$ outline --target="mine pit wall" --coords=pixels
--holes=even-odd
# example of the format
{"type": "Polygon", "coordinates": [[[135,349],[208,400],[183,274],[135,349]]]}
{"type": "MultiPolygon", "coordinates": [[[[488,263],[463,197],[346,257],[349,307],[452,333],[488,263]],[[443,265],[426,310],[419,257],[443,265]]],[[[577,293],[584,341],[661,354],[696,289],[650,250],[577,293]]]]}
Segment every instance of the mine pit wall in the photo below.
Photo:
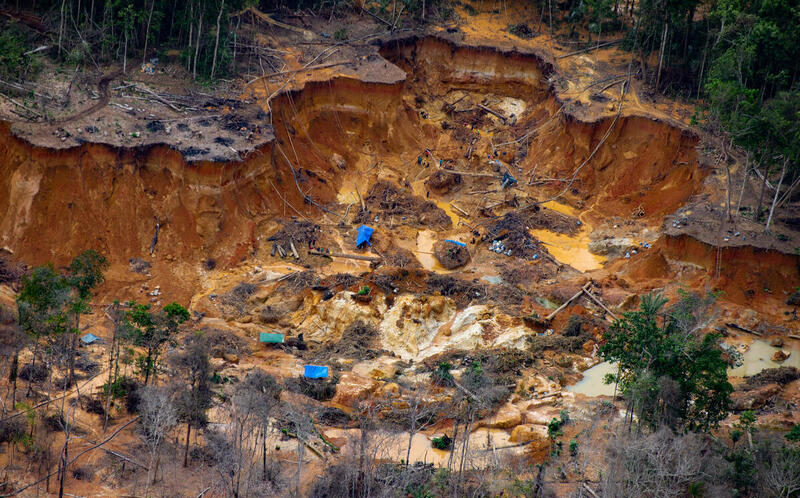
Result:
{"type": "MultiPolygon", "coordinates": [[[[642,206],[646,218],[660,221],[665,216],[672,213],[686,202],[690,196],[700,192],[707,171],[699,165],[696,150],[698,139],[693,133],[647,117],[631,116],[619,118],[603,144],[589,163],[581,169],[567,196],[579,200],[593,202],[592,211],[605,217],[620,216],[628,219],[635,208],[642,206]]],[[[569,179],[602,139],[613,122],[611,118],[589,123],[567,116],[563,133],[544,136],[537,147],[542,151],[536,160],[550,166],[553,177],[569,179]]]]}
{"type": "MultiPolygon", "coordinates": [[[[413,149],[415,155],[424,148],[417,138],[418,117],[415,111],[404,104],[402,98],[402,83],[392,84],[370,83],[346,77],[338,77],[326,82],[310,82],[301,90],[281,94],[272,101],[273,123],[276,140],[272,154],[279,167],[289,172],[284,153],[298,173],[303,188],[317,202],[326,203],[334,200],[346,175],[358,175],[358,167],[365,168],[385,156],[396,156],[413,149]],[[335,153],[345,160],[344,170],[331,159],[335,153]]],[[[317,208],[312,208],[312,215],[322,214],[317,208]]],[[[302,202],[294,205],[301,210],[302,202]]],[[[430,135],[434,129],[427,129],[430,135]]]]}
{"type": "MultiPolygon", "coordinates": [[[[623,115],[616,123],[607,139],[587,166],[582,168],[566,197],[575,200],[594,203],[593,212],[606,216],[627,216],[641,204],[647,217],[658,221],[678,208],[692,195],[700,191],[707,172],[699,167],[695,148],[699,138],[690,131],[653,118],[623,115]]],[[[553,65],[537,55],[484,47],[463,47],[439,38],[411,38],[384,43],[381,54],[407,72],[410,86],[417,80],[426,83],[432,93],[443,95],[450,89],[462,89],[523,99],[530,105],[528,121],[518,130],[519,134],[544,122],[565,104],[556,97],[548,79],[554,72],[553,65]]],[[[549,129],[533,136],[523,167],[527,170],[535,162],[543,176],[569,179],[602,139],[614,120],[609,118],[586,123],[576,118],[567,111],[573,104],[567,104],[564,110],[564,117],[555,130],[549,129]]],[[[563,190],[563,185],[554,185],[553,191],[563,190]]],[[[510,151],[509,161],[518,151],[510,151]]]]}
{"type": "MultiPolygon", "coordinates": [[[[720,278],[712,281],[716,289],[723,291],[722,299],[753,309],[761,313],[783,317],[782,312],[786,309],[785,302],[787,298],[800,284],[800,256],[751,246],[721,247],[721,261],[720,278]]],[[[717,248],[688,235],[671,236],[665,235],[663,245],[663,255],[669,259],[692,263],[704,268],[710,276],[714,277],[717,248]]]]}
{"type": "MultiPolygon", "coordinates": [[[[187,162],[179,152],[165,146],[119,149],[93,143],[59,151],[36,147],[11,135],[8,124],[0,124],[0,247],[7,246],[29,264],[64,264],[78,252],[91,246],[110,256],[113,263],[126,263],[129,257],[148,257],[156,216],[162,223],[156,259],[168,255],[185,265],[197,265],[203,258],[212,257],[224,266],[239,262],[254,250],[257,238],[274,216],[295,215],[294,208],[315,220],[325,220],[321,211],[304,201],[286,161],[287,157],[297,171],[299,187],[320,203],[333,202],[346,175],[357,175],[383,156],[392,155],[411,160],[438,137],[440,129],[418,116],[409,87],[414,82],[372,83],[341,76],[325,82],[308,83],[302,90],[286,92],[271,101],[276,140],[259,148],[240,163],[187,162]],[[344,170],[330,158],[334,152],[345,158],[344,170]]],[[[704,174],[697,166],[694,136],[660,121],[626,116],[618,121],[605,145],[579,175],[575,194],[567,194],[603,216],[627,216],[641,203],[648,217],[672,212],[700,188],[704,174]]],[[[408,71],[418,61],[409,75],[431,85],[431,94],[442,96],[451,88],[471,89],[527,100],[533,115],[518,131],[548,117],[560,107],[546,80],[553,67],[534,55],[483,48],[459,47],[436,38],[386,43],[380,51],[408,71]]],[[[569,177],[610,127],[611,119],[587,123],[565,115],[555,130],[533,138],[522,166],[528,170],[535,160],[550,177],[569,177]]]]}
{"type": "Polygon", "coordinates": [[[426,80],[432,85],[431,93],[444,90],[441,94],[452,88],[523,98],[528,101],[539,102],[546,100],[550,96],[548,76],[553,73],[552,65],[532,54],[524,54],[514,51],[504,51],[493,47],[471,46],[459,46],[449,41],[434,37],[409,37],[385,42],[380,49],[381,55],[404,70],[408,75],[409,81],[426,80]]]}
{"type": "MultiPolygon", "coordinates": [[[[60,266],[83,249],[94,248],[109,256],[113,263],[125,263],[129,257],[148,257],[157,217],[162,223],[156,255],[170,255],[177,259],[219,258],[222,264],[236,262],[248,253],[253,243],[256,219],[279,212],[282,201],[270,191],[269,179],[280,189],[288,183],[274,169],[270,147],[266,146],[240,163],[187,162],[179,152],[164,146],[123,149],[88,143],[71,149],[53,150],[34,146],[11,135],[8,124],[0,124],[0,246],[7,246],[29,264],[53,263],[60,266]]],[[[290,191],[287,197],[299,206],[303,201],[290,191]]]]}

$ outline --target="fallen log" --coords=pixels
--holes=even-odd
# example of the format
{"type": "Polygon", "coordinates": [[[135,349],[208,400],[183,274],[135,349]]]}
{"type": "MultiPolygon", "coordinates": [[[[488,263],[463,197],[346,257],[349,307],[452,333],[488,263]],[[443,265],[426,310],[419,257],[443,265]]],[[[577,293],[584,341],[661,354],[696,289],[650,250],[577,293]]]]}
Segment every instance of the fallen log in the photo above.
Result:
{"type": "Polygon", "coordinates": [[[733,328],[750,334],[758,336],[762,336],[762,333],[752,330],[734,323],[730,322],[729,322],[725,324],[725,325],[731,328],[733,328]]]}
{"type": "Polygon", "coordinates": [[[360,255],[331,252],[325,252],[318,250],[309,250],[307,254],[316,255],[331,257],[335,257],[367,261],[373,262],[377,262],[381,261],[381,258],[377,257],[364,256],[360,255]]]}
{"type": "Polygon", "coordinates": [[[583,290],[587,295],[591,299],[603,309],[615,320],[618,318],[604,305],[600,299],[595,296],[589,291],[586,285],[583,290]]]}
{"type": "Polygon", "coordinates": [[[623,40],[615,40],[609,42],[596,45],[590,47],[575,51],[562,55],[556,57],[556,59],[560,59],[587,52],[604,47],[613,45],[621,42],[623,40]]]}
{"type": "Polygon", "coordinates": [[[451,207],[463,215],[467,217],[470,217],[470,215],[465,211],[459,207],[457,206],[451,201],[450,204],[451,207]]]}
{"type": "Polygon", "coordinates": [[[504,124],[506,123],[507,119],[505,116],[496,111],[495,111],[488,107],[481,104],[477,104],[478,107],[483,110],[497,117],[502,120],[504,124]]]}
{"type": "Polygon", "coordinates": [[[595,491],[590,488],[586,483],[583,483],[583,488],[592,495],[592,497],[596,498],[600,498],[595,492],[595,491]]]}
{"type": "Polygon", "coordinates": [[[150,95],[159,102],[169,107],[177,112],[181,112],[181,109],[177,107],[173,104],[151,90],[143,86],[135,85],[135,89],[139,91],[150,95]]]}
{"type": "Polygon", "coordinates": [[[112,455],[130,463],[134,465],[149,471],[149,467],[137,462],[126,456],[113,450],[101,447],[104,451],[112,455]]]}
{"type": "Polygon", "coordinates": [[[579,298],[588,287],[591,284],[587,283],[584,287],[550,314],[544,318],[546,321],[550,321],[561,311],[567,307],[575,300],[579,298]]]}

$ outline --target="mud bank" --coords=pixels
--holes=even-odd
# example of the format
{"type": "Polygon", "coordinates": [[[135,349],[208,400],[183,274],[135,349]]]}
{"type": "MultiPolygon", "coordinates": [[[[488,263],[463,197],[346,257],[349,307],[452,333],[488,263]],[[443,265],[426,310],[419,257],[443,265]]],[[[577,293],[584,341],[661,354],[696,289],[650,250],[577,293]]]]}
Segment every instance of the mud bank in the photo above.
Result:
{"type": "Polygon", "coordinates": [[[692,263],[702,267],[711,275],[715,275],[718,269],[719,278],[714,282],[716,287],[724,292],[726,300],[764,312],[775,313],[776,300],[783,304],[787,295],[793,292],[800,283],[800,255],[788,254],[774,250],[748,246],[716,247],[689,236],[664,236],[663,252],[666,258],[692,263]]]}

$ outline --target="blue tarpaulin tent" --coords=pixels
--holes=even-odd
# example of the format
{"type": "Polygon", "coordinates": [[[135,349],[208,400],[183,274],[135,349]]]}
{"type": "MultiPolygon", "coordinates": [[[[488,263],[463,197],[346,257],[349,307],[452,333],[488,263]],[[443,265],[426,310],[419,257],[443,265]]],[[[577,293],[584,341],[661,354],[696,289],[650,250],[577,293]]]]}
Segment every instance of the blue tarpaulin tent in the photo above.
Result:
{"type": "Polygon", "coordinates": [[[517,183],[517,180],[511,175],[507,172],[506,172],[503,177],[501,187],[505,189],[517,183]]]}
{"type": "Polygon", "coordinates": [[[327,366],[306,365],[304,368],[304,377],[309,378],[328,378],[329,374],[329,370],[327,366]]]}
{"type": "Polygon", "coordinates": [[[260,332],[260,342],[265,343],[284,343],[284,335],[277,333],[272,333],[260,332]]]}
{"type": "Polygon", "coordinates": [[[100,338],[91,333],[88,333],[81,337],[81,341],[85,344],[89,345],[99,340],[100,338]]]}
{"type": "Polygon", "coordinates": [[[371,236],[374,230],[372,228],[365,225],[361,225],[357,230],[357,237],[356,246],[361,247],[365,242],[367,245],[371,245],[370,242],[371,236]]]}

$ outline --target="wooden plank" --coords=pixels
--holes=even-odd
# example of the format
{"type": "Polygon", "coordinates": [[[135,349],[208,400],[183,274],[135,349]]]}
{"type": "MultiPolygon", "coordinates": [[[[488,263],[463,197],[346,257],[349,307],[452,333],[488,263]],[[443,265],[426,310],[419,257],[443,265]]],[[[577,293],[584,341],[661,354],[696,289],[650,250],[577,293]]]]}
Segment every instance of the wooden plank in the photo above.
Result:
{"type": "Polygon", "coordinates": [[[545,318],[546,321],[550,321],[561,311],[567,307],[575,300],[580,297],[590,284],[588,282],[584,287],[564,303],[545,318]]]}

